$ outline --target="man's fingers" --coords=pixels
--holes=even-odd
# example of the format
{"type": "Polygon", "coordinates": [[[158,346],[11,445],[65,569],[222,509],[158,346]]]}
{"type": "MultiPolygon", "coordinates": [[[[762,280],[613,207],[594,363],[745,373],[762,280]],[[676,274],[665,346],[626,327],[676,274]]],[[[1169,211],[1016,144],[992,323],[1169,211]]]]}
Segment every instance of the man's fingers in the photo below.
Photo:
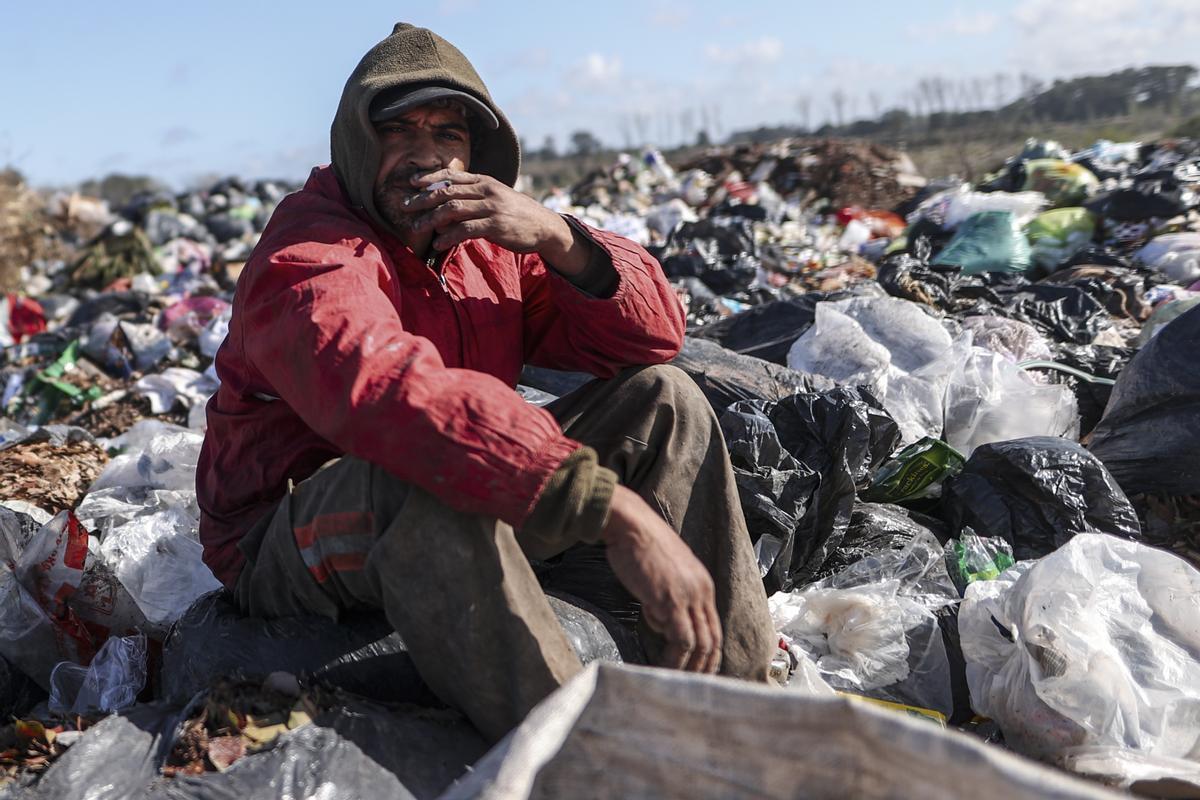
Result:
{"type": "Polygon", "coordinates": [[[696,633],[689,611],[683,607],[673,611],[668,628],[663,635],[667,642],[667,646],[664,651],[663,666],[679,669],[690,668],[696,648],[696,633]]]}
{"type": "Polygon", "coordinates": [[[704,607],[711,639],[713,643],[713,649],[705,669],[709,673],[717,673],[721,665],[723,649],[723,632],[714,602],[707,602],[704,607]]]}
{"type": "Polygon", "coordinates": [[[442,169],[427,174],[414,176],[411,183],[415,186],[422,187],[447,180],[452,184],[473,184],[478,183],[482,180],[482,176],[464,171],[453,169],[442,169]]]}
{"type": "Polygon", "coordinates": [[[485,199],[480,184],[453,184],[429,191],[407,198],[403,204],[407,212],[419,212],[434,208],[450,200],[457,199],[485,199]]]}
{"type": "Polygon", "coordinates": [[[708,666],[713,651],[712,634],[703,608],[693,608],[690,613],[693,629],[695,633],[695,646],[684,669],[688,671],[699,672],[708,672],[708,666]]]}
{"type": "Polygon", "coordinates": [[[469,219],[450,226],[433,239],[432,246],[435,250],[442,251],[447,250],[466,240],[486,237],[491,220],[478,219],[469,219]]]}
{"type": "Polygon", "coordinates": [[[485,201],[481,200],[460,199],[456,198],[443,203],[432,210],[417,217],[414,221],[412,226],[415,231],[441,230],[461,221],[488,216],[491,212],[485,201]]]}

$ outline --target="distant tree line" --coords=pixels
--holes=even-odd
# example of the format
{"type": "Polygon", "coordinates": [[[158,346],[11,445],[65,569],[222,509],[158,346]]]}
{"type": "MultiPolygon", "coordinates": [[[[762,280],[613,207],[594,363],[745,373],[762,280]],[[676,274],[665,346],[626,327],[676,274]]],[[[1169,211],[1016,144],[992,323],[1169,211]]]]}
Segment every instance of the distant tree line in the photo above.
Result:
{"type": "Polygon", "coordinates": [[[897,138],[985,129],[1002,130],[1006,127],[1045,123],[1080,123],[1134,115],[1146,110],[1178,115],[1193,113],[1200,107],[1200,90],[1194,85],[1198,72],[1191,64],[1132,68],[1105,75],[1056,80],[1049,85],[1030,75],[997,74],[989,78],[950,79],[942,77],[923,78],[901,96],[900,104],[885,110],[879,94],[871,91],[864,97],[872,116],[857,116],[864,99],[835,88],[827,98],[825,122],[815,128],[810,125],[816,104],[811,96],[800,96],[795,103],[800,124],[738,131],[729,136],[730,142],[757,142],[798,135],[845,136],[871,138],[897,138]]]}

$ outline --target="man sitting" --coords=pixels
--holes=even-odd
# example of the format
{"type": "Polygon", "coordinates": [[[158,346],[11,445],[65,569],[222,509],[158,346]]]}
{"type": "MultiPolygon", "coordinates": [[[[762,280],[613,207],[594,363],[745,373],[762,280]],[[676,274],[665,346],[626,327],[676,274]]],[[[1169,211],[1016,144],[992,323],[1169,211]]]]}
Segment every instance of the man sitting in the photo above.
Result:
{"type": "Polygon", "coordinates": [[[428,30],[402,24],[364,56],[347,82],[332,129],[332,166],[315,168],[303,189],[280,203],[238,282],[229,334],[215,360],[222,386],[207,407],[208,426],[197,477],[205,560],[249,615],[272,617],[380,607],[403,639],[422,678],[441,699],[463,711],[486,736],[500,738],[580,667],[528,561],[551,560],[558,586],[634,621],[653,664],[765,681],[775,640],[724,443],[712,411],[687,375],[664,365],[680,348],[685,320],[659,265],[641,247],[561,216],[513,189],[520,163],[516,135],[465,56],[428,30]],[[592,373],[600,379],[540,410],[512,391],[524,364],[592,373]]]}

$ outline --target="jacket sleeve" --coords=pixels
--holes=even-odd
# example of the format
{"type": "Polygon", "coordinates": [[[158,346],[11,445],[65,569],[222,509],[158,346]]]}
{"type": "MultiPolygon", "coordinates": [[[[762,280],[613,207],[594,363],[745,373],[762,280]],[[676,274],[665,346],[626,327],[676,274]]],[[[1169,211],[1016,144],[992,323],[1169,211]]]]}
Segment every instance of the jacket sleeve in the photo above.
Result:
{"type": "Polygon", "coordinates": [[[275,255],[247,290],[242,318],[246,356],[264,383],[262,391],[288,404],[309,427],[343,452],[377,464],[403,480],[423,488],[453,508],[496,517],[520,527],[555,469],[581,445],[565,437],[550,413],[526,403],[499,379],[473,370],[447,368],[432,342],[406,331],[383,285],[387,279],[383,261],[335,246],[321,264],[292,262],[285,253],[275,255]]]}
{"type": "Polygon", "coordinates": [[[581,225],[594,243],[607,253],[618,276],[617,288],[609,299],[588,296],[550,268],[535,254],[520,256],[524,320],[525,362],[547,368],[581,371],[606,379],[627,366],[661,364],[673,358],[682,346],[685,322],[681,306],[657,261],[642,248],[620,236],[581,225]]]}

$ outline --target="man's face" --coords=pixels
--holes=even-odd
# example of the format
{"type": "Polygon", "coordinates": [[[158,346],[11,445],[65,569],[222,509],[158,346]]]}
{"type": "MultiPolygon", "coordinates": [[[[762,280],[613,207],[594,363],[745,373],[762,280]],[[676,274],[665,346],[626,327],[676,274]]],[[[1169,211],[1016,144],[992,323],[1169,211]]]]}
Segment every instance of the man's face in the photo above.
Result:
{"type": "Polygon", "coordinates": [[[444,107],[429,105],[410,110],[397,117],[374,124],[381,147],[380,167],[375,181],[374,194],[375,205],[383,218],[402,231],[409,216],[403,205],[405,199],[416,195],[418,191],[412,184],[413,177],[446,168],[468,171],[470,163],[470,133],[466,118],[459,107],[451,105],[444,107]]]}

